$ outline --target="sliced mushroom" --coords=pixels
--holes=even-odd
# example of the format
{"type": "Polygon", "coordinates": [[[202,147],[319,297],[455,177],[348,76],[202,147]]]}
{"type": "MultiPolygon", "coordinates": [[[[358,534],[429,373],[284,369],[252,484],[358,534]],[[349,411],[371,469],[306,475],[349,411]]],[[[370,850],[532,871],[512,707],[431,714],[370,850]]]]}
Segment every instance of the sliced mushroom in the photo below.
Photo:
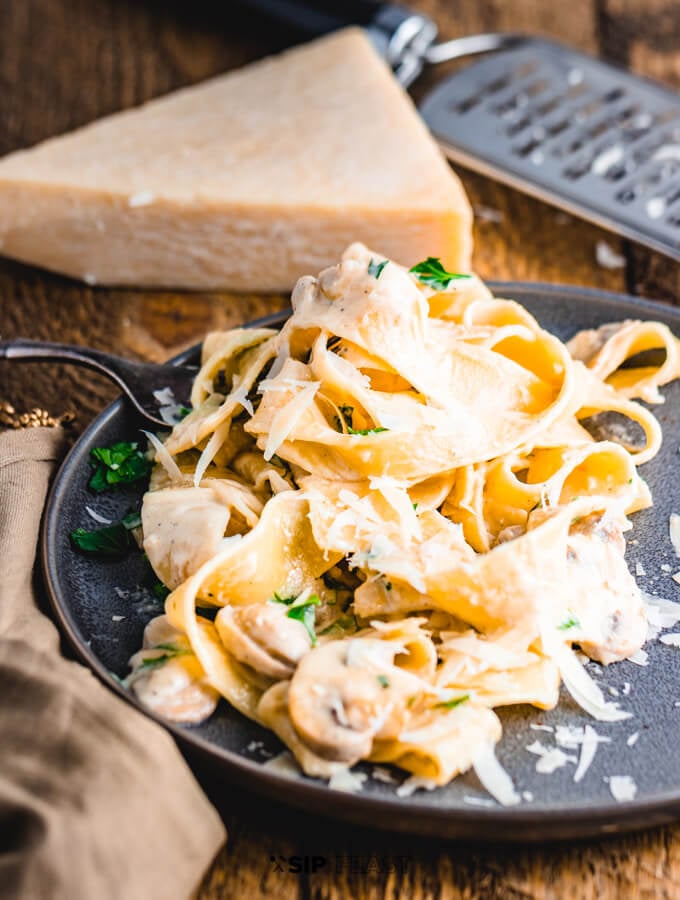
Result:
{"type": "Polygon", "coordinates": [[[581,534],[587,537],[596,538],[606,544],[612,544],[623,557],[626,547],[622,530],[619,522],[612,517],[600,512],[596,512],[575,521],[570,527],[570,535],[581,534]]]}
{"type": "Polygon", "coordinates": [[[625,541],[619,523],[610,516],[594,514],[577,521],[572,525],[567,543],[568,578],[573,590],[572,610],[580,624],[577,641],[588,656],[605,664],[628,657],[644,644],[647,630],[646,613],[641,593],[624,560],[625,541]]]}
{"type": "Polygon", "coordinates": [[[176,722],[188,724],[197,724],[205,720],[215,711],[219,698],[218,692],[205,682],[205,674],[196,656],[189,651],[172,657],[167,650],[157,649],[137,653],[130,662],[134,669],[126,682],[143,705],[159,715],[176,722]],[[152,664],[154,659],[160,660],[157,665],[152,664]]]}
{"type": "Polygon", "coordinates": [[[173,721],[189,724],[197,724],[208,718],[214,712],[220,695],[206,680],[206,675],[185,634],[173,626],[164,614],[150,620],[144,630],[143,649],[134,654],[130,660],[131,673],[124,682],[143,704],[154,712],[173,721]]]}
{"type": "Polygon", "coordinates": [[[362,638],[353,640],[335,641],[312,650],[300,662],[291,681],[289,699],[289,713],[296,732],[313,750],[324,758],[351,764],[370,754],[374,736],[396,736],[404,722],[409,691],[405,689],[406,682],[413,689],[414,676],[394,666],[392,660],[401,647],[386,641],[362,638]]]}
{"type": "Polygon", "coordinates": [[[221,610],[215,620],[219,636],[226,649],[239,661],[266,675],[279,680],[290,678],[298,662],[311,649],[311,639],[302,622],[287,617],[288,607],[281,603],[266,602],[236,608],[226,607],[221,610]]]}

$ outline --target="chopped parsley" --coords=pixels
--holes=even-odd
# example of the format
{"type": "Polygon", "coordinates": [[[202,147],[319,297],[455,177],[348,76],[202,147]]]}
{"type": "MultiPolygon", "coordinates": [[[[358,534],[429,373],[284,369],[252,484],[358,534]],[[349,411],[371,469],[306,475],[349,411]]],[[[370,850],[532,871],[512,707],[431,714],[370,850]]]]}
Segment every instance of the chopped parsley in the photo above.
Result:
{"type": "Polygon", "coordinates": [[[142,525],[139,513],[130,512],[118,523],[90,531],[82,528],[75,529],[70,535],[71,542],[82,552],[114,557],[124,555],[135,543],[130,531],[142,525]]]}
{"type": "Polygon", "coordinates": [[[158,581],[153,585],[152,590],[153,594],[160,600],[165,600],[170,593],[170,589],[160,581],[158,581]]]}
{"type": "Polygon", "coordinates": [[[377,281],[388,263],[390,260],[384,260],[381,262],[375,262],[372,257],[368,265],[368,274],[375,277],[377,281]]]}
{"type": "Polygon", "coordinates": [[[417,511],[419,505],[418,502],[415,502],[412,504],[414,512],[415,511],[417,511]]]}
{"type": "Polygon", "coordinates": [[[138,667],[139,670],[146,670],[159,667],[171,659],[181,656],[190,654],[192,651],[187,648],[180,648],[173,644],[160,644],[153,648],[153,650],[161,650],[165,651],[162,656],[148,657],[143,660],[138,667]]]}
{"type": "Polygon", "coordinates": [[[97,493],[114,488],[120,485],[132,483],[146,477],[150,472],[152,463],[138,447],[137,442],[117,442],[108,447],[95,447],[90,450],[90,463],[94,470],[89,482],[89,487],[97,493]]]}
{"type": "Polygon", "coordinates": [[[440,259],[435,257],[428,257],[427,259],[413,266],[409,271],[415,275],[419,281],[435,290],[446,290],[453,280],[468,279],[472,276],[465,274],[447,272],[440,259]]]}
{"type": "Polygon", "coordinates": [[[179,421],[185,418],[192,412],[192,408],[180,405],[177,410],[176,416],[179,421]]]}
{"type": "Polygon", "coordinates": [[[324,636],[335,633],[342,635],[347,632],[354,632],[358,630],[358,624],[356,618],[353,614],[348,614],[348,615],[340,617],[334,622],[319,633],[324,636]]]}
{"type": "Polygon", "coordinates": [[[348,427],[348,433],[351,435],[360,435],[365,436],[371,434],[379,433],[388,431],[388,429],[384,427],[378,427],[367,429],[355,429],[351,427],[348,427]]]}
{"type": "Polygon", "coordinates": [[[383,689],[387,689],[390,685],[389,679],[384,674],[377,675],[377,680],[383,689]]]}
{"type": "Polygon", "coordinates": [[[454,708],[469,700],[470,699],[469,694],[466,694],[448,701],[443,702],[436,704],[435,708],[453,709],[454,708]]]}
{"type": "Polygon", "coordinates": [[[131,511],[121,520],[121,524],[129,531],[142,526],[141,517],[140,512],[131,511]]]}
{"type": "Polygon", "coordinates": [[[314,607],[321,604],[321,600],[317,594],[311,594],[305,598],[303,594],[298,597],[281,597],[276,591],[273,596],[274,601],[280,603],[284,604],[289,607],[287,617],[301,622],[305,628],[311,640],[312,646],[316,645],[317,638],[315,630],[315,612],[314,607]]]}
{"type": "Polygon", "coordinates": [[[565,631],[574,628],[580,627],[580,622],[577,618],[571,615],[563,622],[557,626],[558,630],[565,631]]]}

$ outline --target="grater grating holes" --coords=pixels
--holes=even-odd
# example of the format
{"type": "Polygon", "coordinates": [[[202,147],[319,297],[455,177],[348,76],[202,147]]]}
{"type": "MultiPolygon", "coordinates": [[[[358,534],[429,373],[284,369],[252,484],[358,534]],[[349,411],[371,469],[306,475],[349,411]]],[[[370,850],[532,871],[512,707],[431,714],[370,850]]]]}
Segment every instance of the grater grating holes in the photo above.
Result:
{"type": "Polygon", "coordinates": [[[449,110],[459,115],[464,115],[477,107],[486,99],[498,93],[516,81],[534,73],[537,67],[534,62],[524,62],[513,70],[482,85],[478,86],[476,90],[461,101],[454,101],[449,104],[449,110]]]}

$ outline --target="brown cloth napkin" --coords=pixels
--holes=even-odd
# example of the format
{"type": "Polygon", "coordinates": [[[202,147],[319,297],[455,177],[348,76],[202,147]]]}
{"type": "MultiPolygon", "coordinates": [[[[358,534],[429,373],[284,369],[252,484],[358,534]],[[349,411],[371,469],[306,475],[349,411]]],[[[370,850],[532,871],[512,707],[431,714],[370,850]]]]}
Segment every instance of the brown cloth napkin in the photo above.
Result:
{"type": "Polygon", "coordinates": [[[85,667],[60,657],[58,630],[39,610],[31,584],[40,520],[50,476],[64,438],[60,428],[35,428],[0,434],[0,898],[84,900],[171,900],[188,898],[227,836],[221,821],[195,780],[169,734],[105,688],[85,667]]]}

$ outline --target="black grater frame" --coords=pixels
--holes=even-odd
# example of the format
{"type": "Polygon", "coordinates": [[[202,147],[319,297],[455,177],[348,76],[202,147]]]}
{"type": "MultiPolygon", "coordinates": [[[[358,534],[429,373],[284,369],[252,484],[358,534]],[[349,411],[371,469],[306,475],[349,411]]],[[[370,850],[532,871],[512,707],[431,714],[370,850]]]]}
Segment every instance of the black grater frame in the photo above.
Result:
{"type": "Polygon", "coordinates": [[[527,37],[460,69],[437,85],[420,105],[420,112],[448,158],[680,261],[680,96],[665,87],[552,41],[527,37]]]}

